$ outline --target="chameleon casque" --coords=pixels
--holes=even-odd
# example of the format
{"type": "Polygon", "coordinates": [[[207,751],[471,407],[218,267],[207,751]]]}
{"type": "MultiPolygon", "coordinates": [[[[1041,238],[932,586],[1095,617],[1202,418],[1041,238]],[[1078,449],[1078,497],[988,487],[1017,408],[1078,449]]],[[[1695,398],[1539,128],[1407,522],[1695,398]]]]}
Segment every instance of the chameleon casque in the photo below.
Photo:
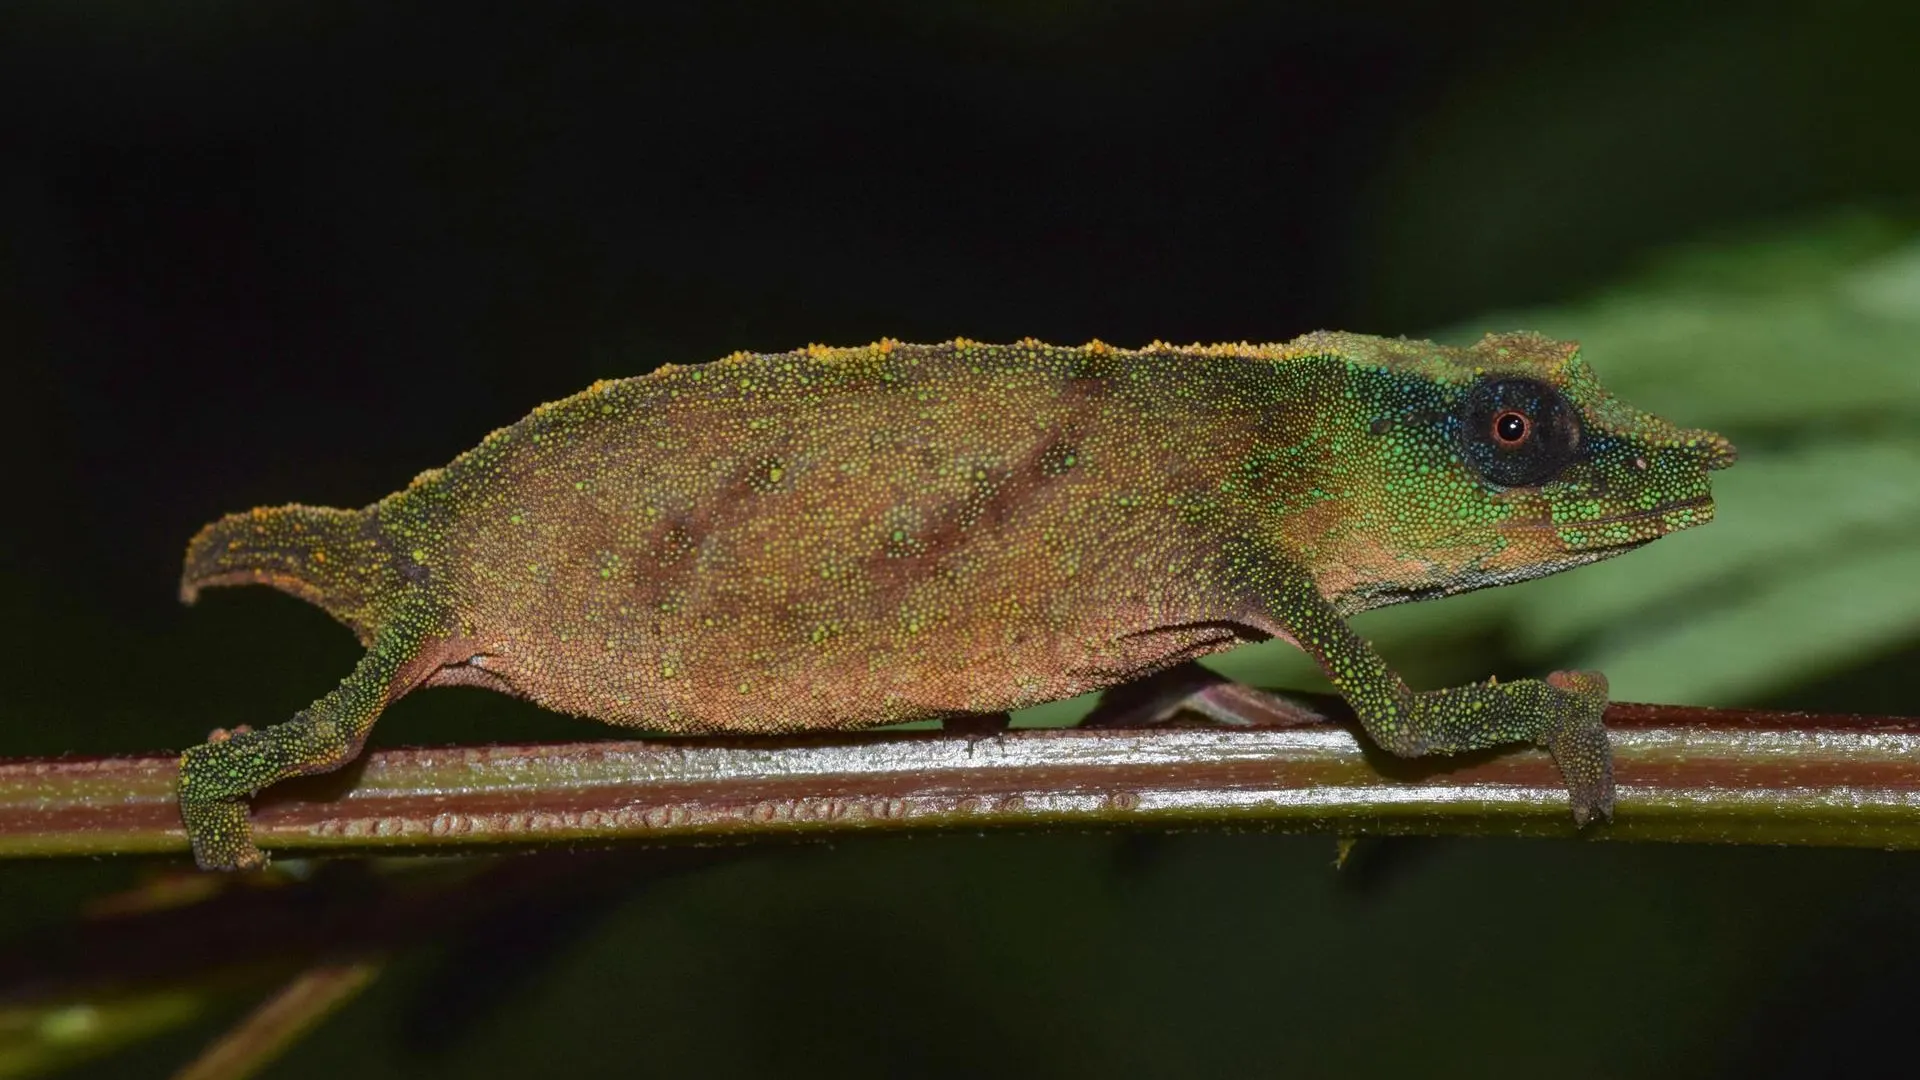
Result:
{"type": "Polygon", "coordinates": [[[1735,460],[1727,440],[1638,412],[1604,392],[1574,345],[1526,333],[1489,336],[1470,347],[1322,332],[1280,345],[1082,346],[894,343],[735,356],[595,385],[491,434],[477,447],[361,511],[290,506],[231,515],[204,528],[187,549],[182,598],[210,585],[263,582],[316,603],[357,633],[368,652],[339,686],[282,724],[216,735],[182,755],[178,792],[188,835],[203,868],[254,868],[266,860],[249,836],[247,798],[273,782],[346,764],[387,704],[419,686],[478,685],[611,723],[679,733],[839,729],[1017,708],[1111,686],[1246,641],[1283,637],[1315,656],[1378,745],[1400,756],[1456,752],[1514,742],[1543,743],[1561,766],[1577,822],[1612,814],[1605,678],[1584,672],[1415,693],[1343,621],[1361,610],[1529,579],[1616,555],[1714,515],[1707,473],[1735,460]]]}

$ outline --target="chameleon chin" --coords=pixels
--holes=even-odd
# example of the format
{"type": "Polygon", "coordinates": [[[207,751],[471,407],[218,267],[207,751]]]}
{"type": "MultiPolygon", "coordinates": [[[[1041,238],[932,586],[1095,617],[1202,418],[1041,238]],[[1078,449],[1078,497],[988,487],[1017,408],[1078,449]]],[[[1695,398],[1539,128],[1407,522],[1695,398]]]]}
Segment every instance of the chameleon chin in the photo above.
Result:
{"type": "Polygon", "coordinates": [[[1564,774],[1576,822],[1612,814],[1605,678],[1590,672],[1413,692],[1343,620],[1359,610],[1541,576],[1617,554],[1713,517],[1708,474],[1735,460],[1726,440],[1638,412],[1604,392],[1575,345],[1518,332],[1465,347],[1319,332],[1281,345],[1085,346],[892,343],[735,356],[594,386],[497,431],[446,466],[360,511],[289,505],[231,515],[204,528],[188,546],[181,596],[211,585],[263,582],[318,604],[356,633],[368,652],[338,686],[284,723],[216,737],[183,753],[177,790],[197,861],[206,868],[260,867],[266,858],[249,837],[247,798],[269,784],[351,761],[386,705],[419,686],[478,684],[610,723],[681,733],[845,729],[960,713],[996,712],[1083,693],[1246,641],[1282,636],[1316,658],[1381,748],[1411,756],[1528,742],[1548,747],[1564,774]]]}

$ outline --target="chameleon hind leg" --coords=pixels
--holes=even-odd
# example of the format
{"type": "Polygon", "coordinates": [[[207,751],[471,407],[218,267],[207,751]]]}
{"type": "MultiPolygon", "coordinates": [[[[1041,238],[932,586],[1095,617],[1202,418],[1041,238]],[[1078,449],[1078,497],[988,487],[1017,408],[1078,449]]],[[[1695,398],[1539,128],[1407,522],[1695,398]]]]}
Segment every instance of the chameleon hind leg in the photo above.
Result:
{"type": "Polygon", "coordinates": [[[1305,570],[1282,559],[1258,552],[1244,550],[1229,554],[1222,584],[1249,607],[1244,618],[1258,629],[1287,636],[1315,658],[1377,745],[1401,757],[1456,753],[1522,742],[1542,745],[1553,755],[1566,783],[1576,824],[1612,816],[1614,796],[1611,753],[1602,718],[1608,699],[1608,682],[1597,672],[1556,672],[1546,678],[1484,683],[1424,692],[1411,691],[1367,642],[1352,631],[1305,570]]]}
{"type": "Polygon", "coordinates": [[[289,777],[331,771],[354,759],[383,708],[420,681],[406,674],[418,670],[423,643],[418,636],[401,632],[380,635],[354,669],[338,686],[289,720],[258,730],[238,731],[183,752],[176,790],[182,816],[197,864],[204,869],[252,869],[266,865],[266,855],[252,842],[247,801],[264,787],[289,777]]]}

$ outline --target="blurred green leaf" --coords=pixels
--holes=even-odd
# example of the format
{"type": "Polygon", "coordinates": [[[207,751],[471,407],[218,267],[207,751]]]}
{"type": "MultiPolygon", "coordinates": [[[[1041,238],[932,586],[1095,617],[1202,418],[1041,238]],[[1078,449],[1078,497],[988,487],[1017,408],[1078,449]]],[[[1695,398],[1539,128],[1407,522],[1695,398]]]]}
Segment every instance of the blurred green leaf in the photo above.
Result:
{"type": "Polygon", "coordinates": [[[1814,438],[1854,435],[1898,420],[1911,438],[1920,419],[1920,247],[1911,228],[1876,218],[1850,215],[1819,225],[1727,244],[1681,248],[1637,282],[1605,292],[1587,304],[1495,314],[1443,337],[1477,337],[1478,329],[1525,327],[1580,341],[1606,386],[1630,402],[1696,426],[1718,427],[1735,436],[1759,436],[1771,444],[1789,433],[1814,438]]]}
{"type": "Polygon", "coordinates": [[[196,988],[161,988],[117,996],[104,996],[94,1000],[15,1004],[0,1008],[0,1077],[9,1080],[51,1073],[187,1023],[200,1015],[206,1006],[206,994],[196,988]]]}
{"type": "Polygon", "coordinates": [[[1869,658],[1920,630],[1920,547],[1887,547],[1832,564],[1814,564],[1801,573],[1779,575],[1742,594],[1739,600],[1633,633],[1619,633],[1584,654],[1581,663],[1607,672],[1617,685],[1632,687],[1632,697],[1660,701],[1754,696],[1756,691],[1784,687],[1855,660],[1869,658]]]}

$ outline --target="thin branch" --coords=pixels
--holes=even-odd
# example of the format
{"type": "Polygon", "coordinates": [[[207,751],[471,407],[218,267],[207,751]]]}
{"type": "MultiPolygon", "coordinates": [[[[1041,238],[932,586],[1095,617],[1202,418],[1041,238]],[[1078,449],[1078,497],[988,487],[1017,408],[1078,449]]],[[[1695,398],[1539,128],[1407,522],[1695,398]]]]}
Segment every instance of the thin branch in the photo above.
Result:
{"type": "Polygon", "coordinates": [[[367,987],[380,970],[380,962],[369,957],[350,960],[322,962],[302,972],[260,1004],[237,1025],[217,1038],[199,1057],[174,1074],[174,1080],[232,1080],[252,1076],[367,987]]]}
{"type": "MultiPolygon", "coordinates": [[[[1337,699],[1277,695],[1212,679],[1111,694],[1088,728],[1015,730],[988,736],[912,731],[793,737],[660,739],[378,751],[344,773],[280,784],[258,801],[254,826],[261,845],[283,855],[722,839],[991,827],[1183,828],[1216,826],[1366,834],[1576,835],[1557,772],[1544,752],[1523,749],[1417,761],[1396,760],[1363,744],[1337,699]]],[[[1920,848],[1920,720],[1616,704],[1608,712],[1620,791],[1614,823],[1578,832],[1592,838],[1920,848]]],[[[171,791],[177,759],[167,756],[0,762],[0,857],[185,852],[171,791]]]]}
{"type": "Polygon", "coordinates": [[[35,1075],[73,1064],[193,1021],[246,995],[260,1002],[234,1029],[214,1042],[185,1076],[241,1077],[364,988],[387,958],[435,944],[448,948],[421,1002],[410,1009],[427,1011],[426,1026],[443,1033],[487,1020],[509,989],[580,920],[646,887],[730,857],[720,849],[684,846],[642,852],[609,850],[545,859],[336,860],[297,874],[227,875],[198,873],[184,861],[67,923],[36,927],[0,946],[0,1076],[35,1075]],[[484,980],[459,975],[463,965],[485,973],[484,980]],[[188,883],[211,883],[203,892],[188,883]]]}

